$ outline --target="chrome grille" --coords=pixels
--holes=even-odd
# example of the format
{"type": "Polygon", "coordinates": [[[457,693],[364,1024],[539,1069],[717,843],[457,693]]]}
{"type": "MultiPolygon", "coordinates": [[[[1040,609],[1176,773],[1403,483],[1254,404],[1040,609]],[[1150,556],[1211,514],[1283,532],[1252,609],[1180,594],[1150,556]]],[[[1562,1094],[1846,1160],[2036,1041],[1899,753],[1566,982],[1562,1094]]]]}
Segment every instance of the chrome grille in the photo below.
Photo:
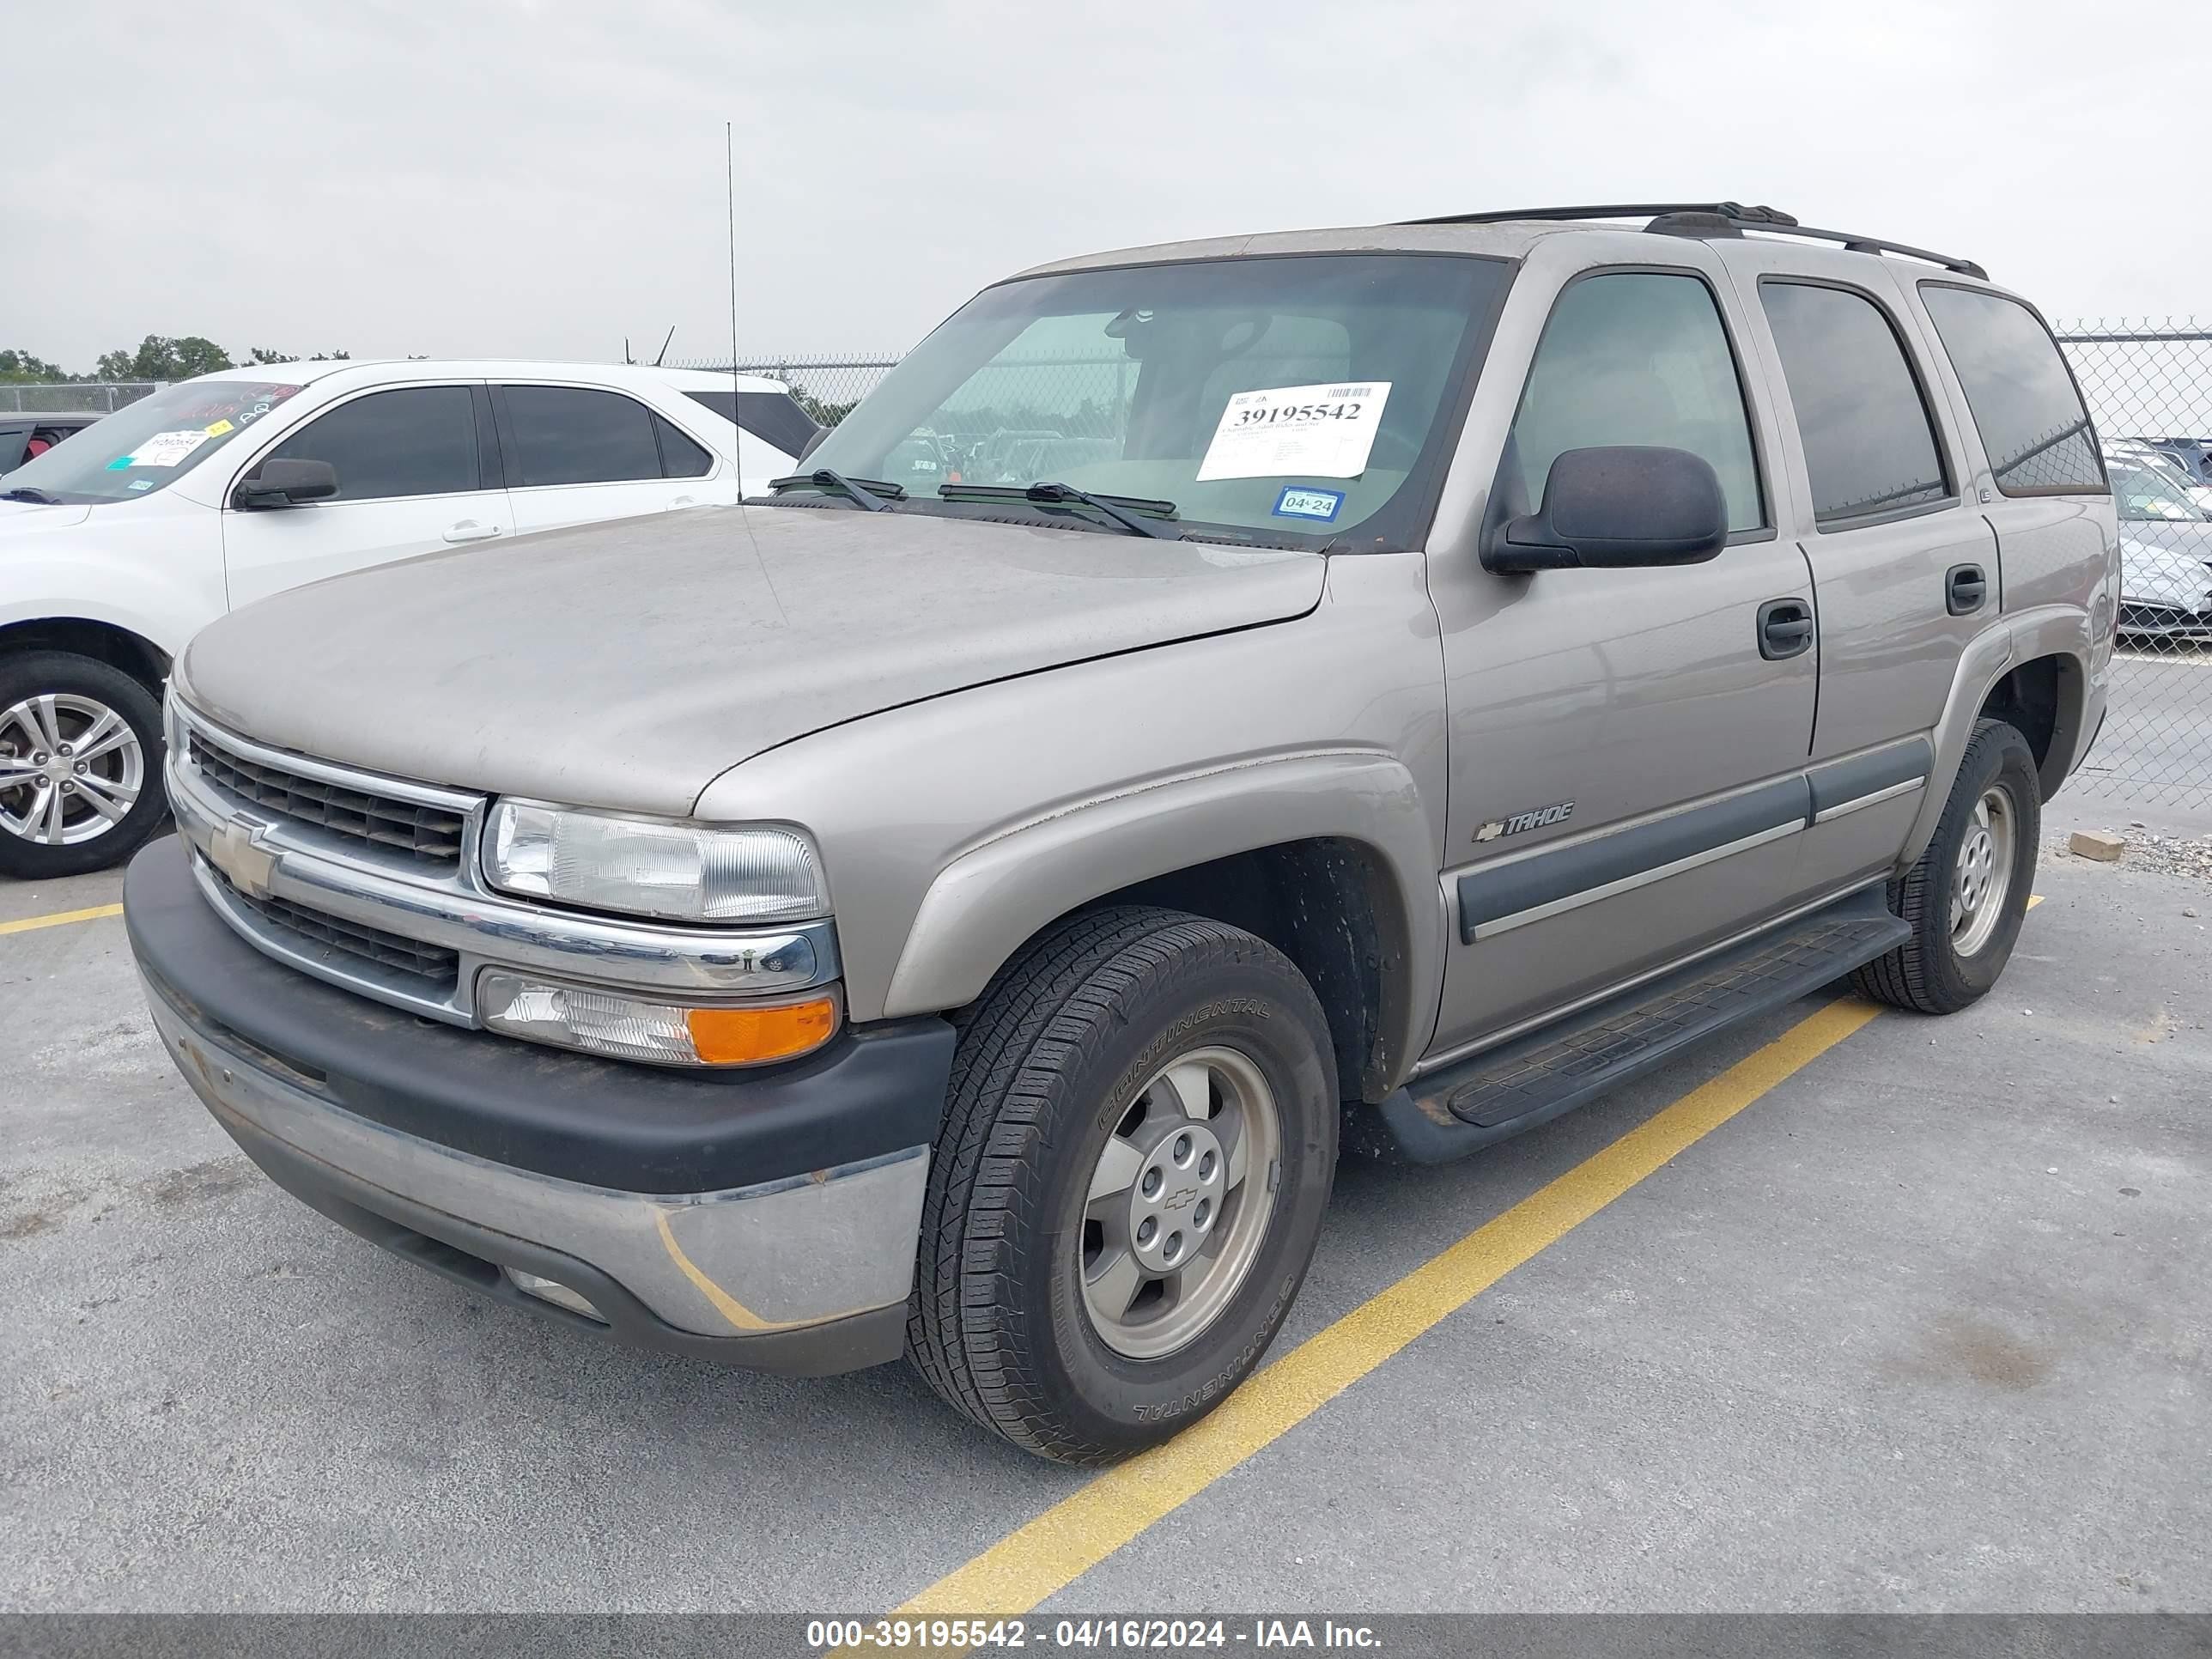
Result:
{"type": "Polygon", "coordinates": [[[405,938],[276,897],[257,897],[244,892],[212,866],[201,864],[229,902],[258,917],[267,926],[329,951],[342,951],[422,980],[449,993],[457,983],[459,958],[457,951],[405,938]]]}
{"type": "Polygon", "coordinates": [[[427,865],[453,869],[460,861],[465,820],[459,811],[342,786],[246,757],[194,727],[186,733],[189,760],[208,781],[242,799],[291,819],[410,854],[427,865]]]}

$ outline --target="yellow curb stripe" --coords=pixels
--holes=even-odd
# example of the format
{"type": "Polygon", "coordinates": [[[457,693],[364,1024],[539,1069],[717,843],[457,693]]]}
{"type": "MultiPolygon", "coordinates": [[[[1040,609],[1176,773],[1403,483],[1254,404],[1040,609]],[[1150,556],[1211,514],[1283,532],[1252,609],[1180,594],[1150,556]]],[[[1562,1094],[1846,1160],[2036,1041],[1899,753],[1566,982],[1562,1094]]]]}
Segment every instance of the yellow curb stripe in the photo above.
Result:
{"type": "Polygon", "coordinates": [[[106,905],[7,921],[0,921],[0,935],[21,933],[119,915],[124,912],[120,902],[106,905]]]}
{"type": "Polygon", "coordinates": [[[1221,1407],[1167,1443],[1103,1474],[908,1601],[896,1615],[1025,1613],[1288,1431],[1517,1267],[1521,1266],[1802,1068],[1877,1017],[1877,1006],[1846,999],[1827,1006],[1523,1200],[1496,1217],[1251,1377],[1221,1407]]]}

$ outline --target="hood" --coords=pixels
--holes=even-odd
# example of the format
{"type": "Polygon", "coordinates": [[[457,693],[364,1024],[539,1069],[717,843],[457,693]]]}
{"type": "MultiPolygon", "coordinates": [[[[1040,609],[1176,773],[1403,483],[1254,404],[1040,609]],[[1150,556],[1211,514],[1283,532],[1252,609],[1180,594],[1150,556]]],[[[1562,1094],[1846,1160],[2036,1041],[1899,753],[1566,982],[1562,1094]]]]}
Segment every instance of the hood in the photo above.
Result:
{"type": "Polygon", "coordinates": [[[683,815],[711,778],[765,749],[867,714],[1039,669],[1304,615],[1320,600],[1325,562],[1316,554],[1245,550],[1003,522],[796,507],[696,509],[562,531],[385,566],[277,594],[210,625],[189,646],[179,676],[192,702],[214,717],[264,742],[426,781],[645,812],[683,815]]]}
{"type": "Polygon", "coordinates": [[[82,523],[91,514],[88,504],[46,504],[0,500],[0,543],[18,535],[66,529],[82,523]]]}

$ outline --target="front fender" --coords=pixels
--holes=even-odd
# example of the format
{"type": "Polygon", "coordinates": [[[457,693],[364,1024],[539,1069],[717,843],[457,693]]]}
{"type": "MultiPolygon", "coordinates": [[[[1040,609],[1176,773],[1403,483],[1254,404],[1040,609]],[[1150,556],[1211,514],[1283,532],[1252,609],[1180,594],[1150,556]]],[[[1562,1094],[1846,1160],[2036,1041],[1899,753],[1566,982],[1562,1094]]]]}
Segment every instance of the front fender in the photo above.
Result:
{"type": "Polygon", "coordinates": [[[1434,1024],[1443,946],[1441,911],[1425,897],[1435,887],[1436,860],[1419,790],[1408,768],[1388,752],[1349,748],[1310,750],[1232,763],[1129,787],[1018,823],[955,859],[931,882],[893,973],[883,1012],[887,1018],[958,1007],[973,1000],[1024,940],[1069,909],[1134,883],[1220,858],[1291,842],[1326,836],[1370,848],[1389,872],[1401,908],[1407,945],[1402,995],[1388,1000],[1406,1012],[1399,1052],[1418,1051],[1434,1024]]]}
{"type": "Polygon", "coordinates": [[[18,549],[0,542],[0,628],[21,623],[73,620],[105,623],[144,638],[173,659],[197,630],[227,609],[220,556],[200,561],[185,556],[163,562],[57,536],[49,545],[18,549]]]}

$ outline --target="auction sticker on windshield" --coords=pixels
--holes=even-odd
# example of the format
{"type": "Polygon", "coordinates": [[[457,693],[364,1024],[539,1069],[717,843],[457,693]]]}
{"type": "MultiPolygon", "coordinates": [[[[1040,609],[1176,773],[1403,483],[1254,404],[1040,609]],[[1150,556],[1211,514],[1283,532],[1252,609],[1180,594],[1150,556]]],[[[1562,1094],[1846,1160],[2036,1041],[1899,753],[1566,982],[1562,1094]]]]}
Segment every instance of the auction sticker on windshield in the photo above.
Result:
{"type": "Polygon", "coordinates": [[[1392,383],[1370,382],[1260,389],[1232,394],[1196,474],[1197,482],[1291,475],[1350,478],[1364,472],[1392,383]]]}
{"type": "Polygon", "coordinates": [[[140,441],[131,453],[110,463],[110,470],[131,468],[173,468],[210,437],[204,428],[161,431],[140,441]]]}

